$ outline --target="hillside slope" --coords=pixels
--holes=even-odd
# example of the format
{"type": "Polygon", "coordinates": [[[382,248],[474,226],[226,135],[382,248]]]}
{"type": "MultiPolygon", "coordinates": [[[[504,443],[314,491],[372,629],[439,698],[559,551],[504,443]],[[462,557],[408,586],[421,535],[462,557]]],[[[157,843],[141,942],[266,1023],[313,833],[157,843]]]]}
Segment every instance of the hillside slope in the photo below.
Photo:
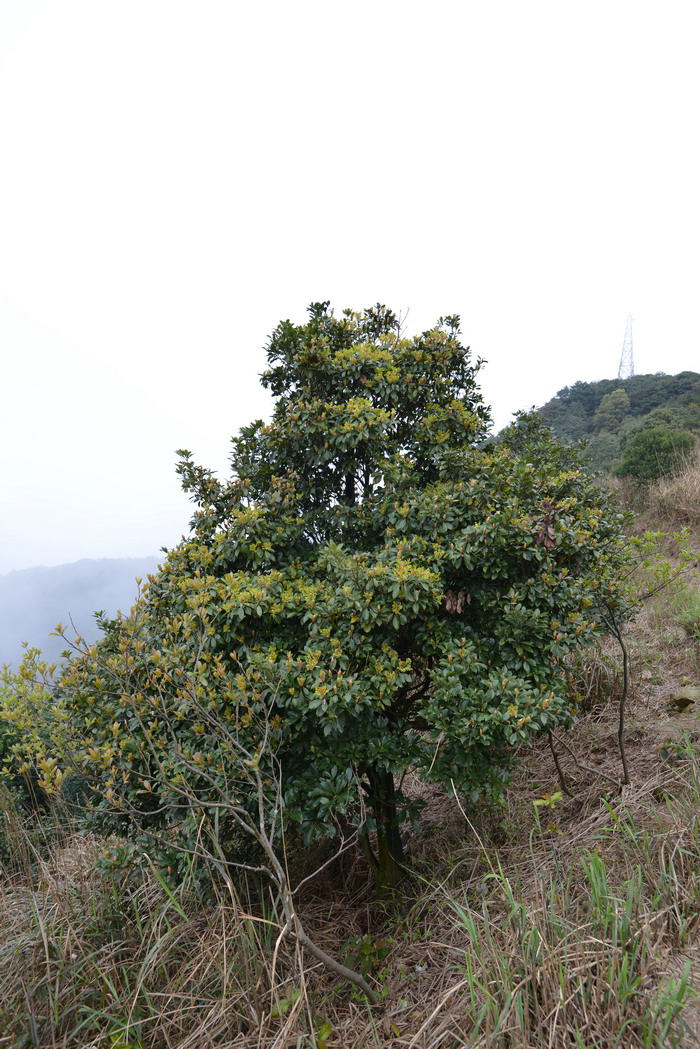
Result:
{"type": "Polygon", "coordinates": [[[23,641],[40,648],[52,660],[57,660],[66,643],[50,635],[59,621],[68,626],[74,624],[75,630],[88,641],[96,638],[98,633],[93,613],[98,609],[112,615],[119,609],[126,611],[134,602],[137,592],[136,578],[155,571],[159,560],[155,557],[143,558],[84,560],[55,567],[38,567],[10,572],[0,577],[0,665],[7,663],[17,664],[21,658],[23,641]]]}

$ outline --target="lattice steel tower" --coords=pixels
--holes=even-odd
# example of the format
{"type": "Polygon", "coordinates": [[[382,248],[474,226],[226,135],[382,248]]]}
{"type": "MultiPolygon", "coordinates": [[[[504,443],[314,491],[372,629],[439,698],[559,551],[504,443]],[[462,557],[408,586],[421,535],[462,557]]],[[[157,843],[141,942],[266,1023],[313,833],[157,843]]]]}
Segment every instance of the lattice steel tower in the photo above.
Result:
{"type": "Polygon", "coordinates": [[[630,314],[627,319],[625,335],[618,373],[618,378],[622,379],[626,379],[634,375],[633,343],[632,332],[632,323],[633,319],[630,314]]]}

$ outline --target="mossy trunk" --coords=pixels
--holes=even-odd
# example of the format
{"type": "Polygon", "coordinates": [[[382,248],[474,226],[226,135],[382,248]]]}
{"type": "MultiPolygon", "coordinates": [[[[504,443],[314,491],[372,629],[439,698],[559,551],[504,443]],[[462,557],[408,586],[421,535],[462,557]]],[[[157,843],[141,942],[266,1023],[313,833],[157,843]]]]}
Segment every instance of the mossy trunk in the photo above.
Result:
{"type": "Polygon", "coordinates": [[[405,876],[405,858],[400,835],[393,773],[372,766],[367,772],[369,788],[368,804],[373,814],[376,826],[376,854],[369,847],[369,843],[365,841],[364,847],[374,871],[377,895],[389,895],[399,884],[405,876]]]}

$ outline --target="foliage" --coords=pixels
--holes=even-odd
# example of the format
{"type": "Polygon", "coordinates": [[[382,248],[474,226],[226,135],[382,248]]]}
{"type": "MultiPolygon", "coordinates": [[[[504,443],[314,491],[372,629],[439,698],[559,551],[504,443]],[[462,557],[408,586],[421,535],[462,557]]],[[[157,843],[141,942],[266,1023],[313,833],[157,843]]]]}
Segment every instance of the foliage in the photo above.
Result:
{"type": "Polygon", "coordinates": [[[39,649],[27,647],[22,661],[17,670],[7,666],[0,671],[0,716],[11,728],[16,739],[22,741],[9,751],[25,761],[36,759],[34,763],[41,775],[40,786],[53,793],[60,788],[65,773],[59,766],[59,758],[65,769],[73,764],[73,750],[75,727],[63,705],[55,683],[56,665],[45,660],[39,649]]]}
{"type": "Polygon", "coordinates": [[[0,781],[14,794],[19,784],[15,782],[15,778],[11,771],[11,758],[14,750],[19,740],[17,732],[4,718],[0,718],[0,781]]]}
{"type": "MultiPolygon", "coordinates": [[[[31,769],[18,770],[15,755],[22,744],[22,737],[6,719],[0,717],[0,799],[11,806],[17,806],[21,811],[38,810],[45,800],[45,796],[38,784],[36,775],[31,769]]],[[[6,821],[3,816],[0,820],[0,856],[6,855],[5,828],[6,821]]]]}
{"type": "Polygon", "coordinates": [[[70,744],[73,730],[62,710],[60,703],[54,703],[52,675],[56,667],[43,660],[39,649],[26,647],[21,666],[15,671],[7,665],[0,670],[0,780],[21,806],[35,809],[42,806],[46,799],[46,791],[55,792],[60,786],[64,776],[64,769],[69,763],[70,744]]]}
{"type": "Polygon", "coordinates": [[[587,442],[585,450],[586,457],[592,469],[602,472],[609,471],[620,457],[620,444],[618,435],[607,431],[597,433],[587,442]]]}
{"type": "MultiPolygon", "coordinates": [[[[509,788],[507,815],[464,804],[467,825],[439,798],[414,845],[412,863],[417,875],[398,907],[368,909],[352,875],[329,868],[297,902],[308,930],[329,948],[345,943],[349,961],[364,972],[381,1005],[358,1009],[320,966],[308,966],[284,936],[285,918],[272,899],[263,913],[229,886],[204,904],[191,881],[174,891],[149,862],[141,872],[109,872],[94,865],[105,844],[85,834],[35,856],[34,842],[21,822],[12,834],[13,862],[0,878],[0,1028],[16,1047],[102,1044],[155,1049],[251,1040],[268,1049],[295,1044],[381,1045],[390,1037],[423,1046],[450,1043],[519,1049],[538,1044],[682,1046],[692,1042],[700,999],[689,955],[697,939],[700,892],[700,768],[693,738],[678,739],[673,726],[651,724],[635,732],[633,789],[600,797],[597,768],[576,776],[573,752],[561,758],[576,798],[560,797],[545,746],[536,746],[509,788]]],[[[595,739],[596,764],[611,757],[611,705],[579,723],[571,741],[577,754],[595,739]]],[[[664,586],[673,567],[657,562],[658,533],[629,543],[632,566],[651,560],[646,589],[664,586]]],[[[659,685],[639,679],[637,699],[654,707],[659,685]]],[[[514,438],[523,456],[535,437],[523,419],[514,438]]],[[[648,661],[648,622],[632,662],[648,661]]],[[[670,671],[677,677],[679,652],[676,643],[667,654],[670,671]]],[[[575,654],[589,660],[592,649],[575,654]]]]}
{"type": "Polygon", "coordinates": [[[696,434],[700,431],[700,408],[695,405],[685,407],[673,406],[663,406],[656,408],[645,416],[627,419],[617,434],[621,456],[625,451],[630,440],[643,431],[659,428],[669,431],[673,431],[696,434]]]}
{"type": "Polygon", "coordinates": [[[550,423],[558,435],[569,437],[564,431],[567,419],[573,415],[579,419],[582,413],[587,420],[587,431],[592,432],[593,420],[605,396],[619,389],[623,390],[629,398],[629,413],[634,417],[642,417],[660,406],[669,405],[687,406],[700,404],[700,374],[686,370],[673,377],[662,373],[632,376],[626,379],[605,379],[590,383],[578,382],[559,391],[539,412],[550,423]]]}
{"type": "MultiPolygon", "coordinates": [[[[157,834],[172,868],[176,849],[193,851],[202,818],[217,822],[225,796],[243,807],[258,804],[248,761],[268,784],[263,806],[275,807],[279,789],[286,822],[298,824],[308,841],[348,823],[358,826],[380,888],[400,878],[402,857],[398,824],[412,809],[394,785],[394,774],[411,773],[477,797],[499,795],[515,749],[541,732],[570,723],[573,713],[561,664],[567,653],[594,640],[601,626],[593,604],[596,587],[614,591],[623,522],[602,491],[587,480],[578,450],[563,448],[536,419],[522,415],[497,444],[482,447],[489,417],[476,386],[477,368],[460,341],[455,317],[412,339],[402,335],[396,317],[383,307],[336,317],[325,303],[312,305],[307,325],[280,324],[271,337],[263,382],[277,398],[273,421],[246,426],[233,441],[232,478],[222,483],[183,451],[179,471],[197,506],[190,537],[170,553],[130,618],[104,622],[104,640],[75,659],[60,681],[64,707],[84,742],[81,758],[99,787],[103,812],[122,814],[133,833],[157,834]]],[[[225,854],[232,827],[220,826],[225,854]]]]}
{"type": "Polygon", "coordinates": [[[684,460],[692,451],[695,445],[695,437],[687,431],[674,429],[667,425],[659,425],[638,430],[626,442],[622,459],[615,472],[618,476],[629,477],[640,485],[674,472],[682,466],[684,460]]]}
{"type": "Polygon", "coordinates": [[[630,411],[630,399],[626,391],[620,388],[605,394],[600,403],[594,417],[593,424],[596,432],[605,431],[611,433],[617,433],[625,417],[630,411]]]}

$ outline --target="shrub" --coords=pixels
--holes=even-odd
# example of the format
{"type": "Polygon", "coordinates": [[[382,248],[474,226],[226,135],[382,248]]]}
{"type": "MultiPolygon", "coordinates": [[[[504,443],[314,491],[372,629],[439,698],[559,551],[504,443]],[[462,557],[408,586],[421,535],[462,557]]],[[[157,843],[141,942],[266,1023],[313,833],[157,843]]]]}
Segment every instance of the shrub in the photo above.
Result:
{"type": "Polygon", "coordinates": [[[594,435],[586,444],[585,455],[594,470],[603,472],[611,470],[619,456],[620,452],[619,440],[616,434],[607,431],[603,431],[594,435]]]}
{"type": "Polygon", "coordinates": [[[661,425],[637,431],[630,436],[625,445],[622,461],[615,471],[616,476],[632,478],[637,484],[644,484],[680,469],[684,461],[692,451],[695,445],[695,438],[690,432],[674,429],[665,425],[661,425]]]}

